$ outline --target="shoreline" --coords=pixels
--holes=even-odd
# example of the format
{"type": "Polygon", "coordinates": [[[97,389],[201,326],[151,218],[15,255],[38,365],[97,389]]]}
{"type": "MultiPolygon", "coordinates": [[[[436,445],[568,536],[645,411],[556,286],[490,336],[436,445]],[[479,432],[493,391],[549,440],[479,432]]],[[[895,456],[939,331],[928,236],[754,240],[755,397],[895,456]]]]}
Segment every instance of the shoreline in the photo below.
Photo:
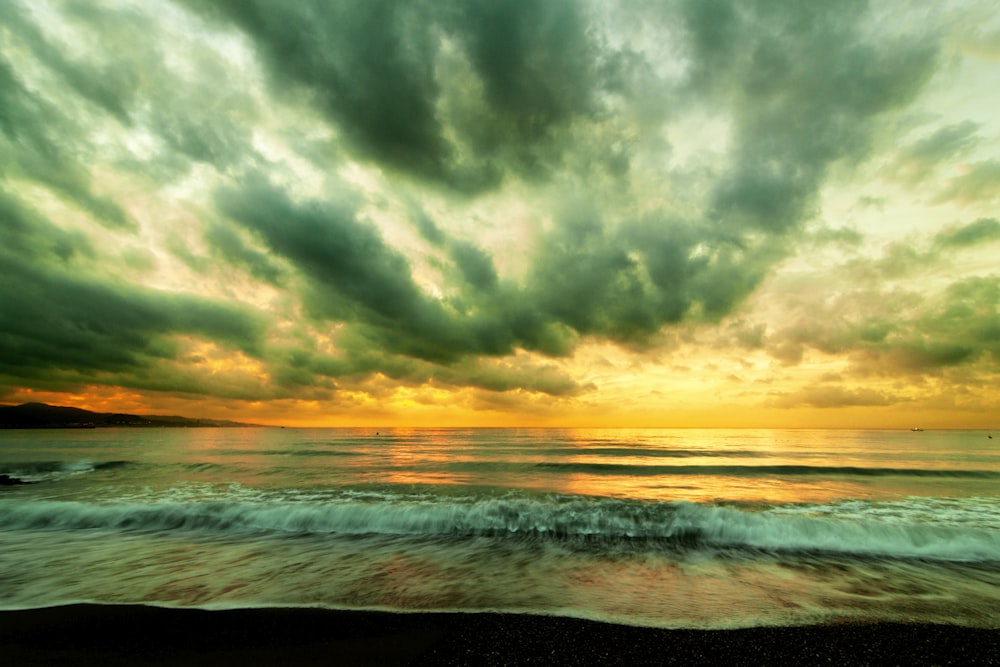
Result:
{"type": "Polygon", "coordinates": [[[1000,664],[1000,630],[944,625],[892,623],[844,623],[825,625],[780,627],[770,626],[727,630],[665,629],[622,625],[565,617],[498,613],[396,612],[284,607],[212,610],[131,605],[72,604],[63,606],[0,611],[0,655],[11,664],[240,664],[460,665],[543,664],[761,664],[779,661],[795,664],[830,662],[840,664],[1000,664]]]}

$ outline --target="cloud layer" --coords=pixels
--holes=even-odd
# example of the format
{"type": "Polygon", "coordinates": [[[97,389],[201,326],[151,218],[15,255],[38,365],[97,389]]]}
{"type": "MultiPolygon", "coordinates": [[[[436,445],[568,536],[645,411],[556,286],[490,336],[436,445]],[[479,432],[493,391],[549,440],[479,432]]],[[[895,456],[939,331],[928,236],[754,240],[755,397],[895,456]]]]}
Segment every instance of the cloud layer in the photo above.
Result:
{"type": "Polygon", "coordinates": [[[672,354],[758,355],[756,368],[802,368],[816,359],[838,360],[837,380],[798,379],[755,399],[761,406],[885,406],[912,401],[912,392],[861,386],[872,378],[934,377],[960,386],[998,373],[998,276],[982,258],[1000,243],[1000,224],[990,211],[1000,191],[995,125],[977,109],[947,106],[951,68],[990,57],[957,37],[976,2],[930,21],[903,5],[688,1],[648,3],[446,1],[329,3],[268,0],[134,3],[5,3],[0,15],[0,384],[11,397],[26,389],[69,391],[102,386],[249,401],[325,400],[334,412],[362,398],[385,404],[409,391],[443,403],[474,391],[473,403],[512,411],[598,400],[603,390],[586,351],[610,344],[638,364],[662,364],[672,354]],[[922,200],[910,226],[895,206],[909,197],[922,200]]]}

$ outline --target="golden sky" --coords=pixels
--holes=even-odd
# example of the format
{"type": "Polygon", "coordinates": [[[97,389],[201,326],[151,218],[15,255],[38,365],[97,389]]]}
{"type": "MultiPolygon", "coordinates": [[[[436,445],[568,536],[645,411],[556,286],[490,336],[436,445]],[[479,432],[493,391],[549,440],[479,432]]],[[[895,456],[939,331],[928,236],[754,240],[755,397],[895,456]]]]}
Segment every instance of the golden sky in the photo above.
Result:
{"type": "Polygon", "coordinates": [[[0,403],[38,401],[100,410],[183,415],[290,425],[478,425],[856,427],[995,427],[1000,408],[1000,14],[994,2],[627,2],[452,0],[428,2],[281,0],[50,2],[0,2],[0,403]]]}

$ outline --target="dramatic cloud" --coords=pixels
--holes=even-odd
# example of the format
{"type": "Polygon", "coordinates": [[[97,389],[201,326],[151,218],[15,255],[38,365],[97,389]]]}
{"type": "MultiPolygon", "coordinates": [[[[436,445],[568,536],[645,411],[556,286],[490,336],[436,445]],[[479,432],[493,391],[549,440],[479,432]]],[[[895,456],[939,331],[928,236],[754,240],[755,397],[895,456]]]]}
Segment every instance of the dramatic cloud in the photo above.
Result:
{"type": "Polygon", "coordinates": [[[600,55],[587,30],[582,7],[572,2],[418,2],[402,4],[384,0],[356,3],[332,3],[312,0],[296,3],[255,0],[191,5],[223,25],[236,25],[248,35],[268,68],[274,94],[301,94],[308,97],[360,155],[423,180],[471,191],[496,185],[507,167],[534,174],[558,157],[558,145],[539,151],[556,127],[596,111],[596,93],[613,83],[599,71],[600,55]]]}
{"type": "Polygon", "coordinates": [[[992,203],[1000,198],[1000,161],[989,160],[974,163],[961,175],[954,178],[942,191],[937,198],[938,202],[954,200],[964,204],[968,204],[977,202],[992,203]]]}
{"type": "Polygon", "coordinates": [[[967,247],[976,246],[993,241],[1000,241],[1000,221],[995,218],[982,218],[966,225],[947,228],[938,234],[935,240],[938,244],[947,247],[967,247]]]}
{"type": "Polygon", "coordinates": [[[82,403],[104,387],[140,393],[153,410],[158,400],[203,396],[273,419],[265,403],[308,411],[317,424],[356,413],[394,420],[448,418],[447,408],[557,420],[597,411],[646,422],[696,394],[704,416],[721,397],[744,410],[877,409],[919,403],[918,391],[892,382],[932,383],[937,396],[997,375],[997,219],[999,122],[979,71],[994,55],[962,28],[990,7],[976,0],[918,13],[904,3],[729,2],[706,0],[631,3],[464,0],[397,2],[117,0],[108,3],[8,2],[0,8],[0,392],[13,400],[31,391],[74,391],[82,403]]]}
{"type": "Polygon", "coordinates": [[[942,166],[948,164],[955,158],[965,153],[975,146],[978,125],[970,121],[945,126],[905,147],[898,156],[895,168],[897,178],[909,184],[916,184],[926,180],[939,172],[942,166]]]}
{"type": "Polygon", "coordinates": [[[822,408],[860,406],[883,406],[893,404],[895,400],[871,389],[849,390],[837,386],[821,385],[804,389],[796,393],[775,398],[773,402],[775,406],[788,408],[803,406],[808,406],[822,408]]]}
{"type": "Polygon", "coordinates": [[[0,230],[0,309],[3,313],[3,329],[0,338],[0,374],[48,386],[91,381],[99,383],[108,379],[107,374],[135,382],[132,373],[140,374],[157,360],[175,358],[178,348],[171,338],[172,333],[200,336],[252,356],[261,352],[263,322],[260,315],[240,306],[191,295],[177,294],[120,284],[80,273],[85,264],[76,258],[93,255],[93,248],[72,234],[63,232],[7,196],[0,195],[0,213],[6,222],[0,230]]]}

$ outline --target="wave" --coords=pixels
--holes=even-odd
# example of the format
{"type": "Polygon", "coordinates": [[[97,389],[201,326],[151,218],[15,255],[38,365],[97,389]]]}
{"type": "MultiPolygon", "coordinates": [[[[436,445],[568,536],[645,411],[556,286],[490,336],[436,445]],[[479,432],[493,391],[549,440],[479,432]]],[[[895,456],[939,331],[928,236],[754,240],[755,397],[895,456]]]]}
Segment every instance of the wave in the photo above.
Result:
{"type": "Polygon", "coordinates": [[[62,501],[0,501],[0,530],[114,530],[132,532],[197,531],[232,537],[250,534],[278,537],[312,535],[517,538],[530,540],[583,541],[590,545],[630,545],[687,551],[724,550],[782,553],[810,552],[884,558],[993,563],[1000,560],[1000,535],[995,531],[935,524],[863,520],[845,521],[823,517],[792,516],[686,503],[643,503],[634,501],[559,497],[554,499],[508,498],[463,502],[448,500],[416,502],[360,502],[348,499],[318,503],[294,502],[236,502],[92,504],[62,501]]]}
{"type": "Polygon", "coordinates": [[[757,458],[766,454],[756,450],[710,449],[665,449],[654,447],[641,447],[621,445],[622,446],[610,446],[574,448],[570,449],[566,448],[535,450],[550,456],[597,456],[651,458],[757,458]]]}
{"type": "Polygon", "coordinates": [[[579,463],[543,462],[534,465],[539,468],[567,472],[599,474],[620,474],[640,476],[677,475],[711,475],[748,477],[773,476],[854,476],[871,477],[894,476],[956,478],[1000,479],[1000,471],[965,469],[935,469],[838,466],[776,465],[638,465],[607,463],[579,463]]]}
{"type": "Polygon", "coordinates": [[[347,456],[364,456],[363,452],[339,449],[323,448],[325,449],[288,449],[284,450],[276,449],[271,450],[263,449],[258,449],[248,450],[242,449],[222,450],[214,453],[225,456],[243,457],[250,453],[254,456],[274,456],[278,457],[293,456],[324,456],[328,457],[347,456]]]}
{"type": "Polygon", "coordinates": [[[47,461],[8,463],[0,462],[0,473],[28,482],[45,481],[65,476],[91,472],[99,470],[109,470],[134,465],[132,461],[119,460],[100,462],[94,462],[85,460],[77,461],[47,461]]]}
{"type": "Polygon", "coordinates": [[[788,504],[770,509],[769,514],[835,518],[842,521],[866,520],[876,520],[889,523],[917,523],[954,526],[961,528],[975,527],[993,531],[1000,531],[1000,503],[996,499],[971,497],[951,498],[910,497],[904,500],[876,500],[854,499],[822,504],[788,504]]]}

